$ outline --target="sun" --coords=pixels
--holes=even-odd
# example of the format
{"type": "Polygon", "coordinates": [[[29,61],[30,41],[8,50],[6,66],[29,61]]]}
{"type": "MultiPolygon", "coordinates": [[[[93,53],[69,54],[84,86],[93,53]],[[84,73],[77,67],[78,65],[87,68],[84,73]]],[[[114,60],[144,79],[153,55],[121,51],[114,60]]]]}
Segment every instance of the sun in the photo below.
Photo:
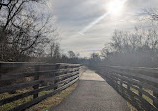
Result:
{"type": "Polygon", "coordinates": [[[109,13],[113,15],[120,15],[123,10],[124,6],[124,1],[122,0],[114,0],[112,1],[106,6],[109,13]]]}

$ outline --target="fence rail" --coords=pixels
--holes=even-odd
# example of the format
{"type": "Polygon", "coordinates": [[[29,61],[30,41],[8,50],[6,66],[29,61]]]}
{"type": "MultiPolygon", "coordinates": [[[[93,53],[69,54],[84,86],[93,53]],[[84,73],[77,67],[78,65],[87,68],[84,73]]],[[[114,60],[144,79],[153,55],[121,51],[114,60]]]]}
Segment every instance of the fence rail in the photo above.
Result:
{"type": "Polygon", "coordinates": [[[14,95],[14,96],[3,98],[0,101],[0,106],[1,106],[29,96],[32,96],[32,99],[20,105],[10,109],[7,111],[22,111],[32,106],[49,97],[59,92],[60,91],[65,89],[73,84],[78,80],[80,72],[81,65],[77,64],[62,64],[64,63],[59,64],[55,64],[37,63],[6,63],[2,62],[4,63],[0,63],[0,85],[1,83],[0,90],[0,94],[8,93],[12,94],[13,93],[15,94],[17,90],[19,90],[27,88],[29,89],[29,91],[14,95]],[[50,92],[44,95],[40,96],[39,95],[40,92],[44,91],[48,91],[49,90],[50,92]]]}
{"type": "Polygon", "coordinates": [[[137,68],[114,66],[100,66],[96,67],[90,67],[96,70],[102,77],[106,78],[106,81],[121,95],[140,111],[158,111],[158,69],[146,68],[137,68]]]}

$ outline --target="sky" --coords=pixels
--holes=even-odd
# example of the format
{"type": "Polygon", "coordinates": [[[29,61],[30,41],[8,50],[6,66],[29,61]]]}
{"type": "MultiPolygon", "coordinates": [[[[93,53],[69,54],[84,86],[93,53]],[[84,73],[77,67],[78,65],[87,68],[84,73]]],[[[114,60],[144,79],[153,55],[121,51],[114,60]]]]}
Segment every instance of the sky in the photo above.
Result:
{"type": "Polygon", "coordinates": [[[118,15],[109,14],[107,15],[95,24],[93,24],[97,19],[102,16],[108,12],[108,4],[113,0],[53,0],[55,1],[50,0],[48,3],[49,8],[53,8],[53,13],[54,13],[56,17],[56,21],[58,28],[61,40],[60,39],[61,48],[62,48],[64,52],[71,50],[77,53],[80,53],[81,58],[82,57],[86,57],[90,56],[91,53],[96,52],[100,52],[100,51],[104,46],[104,44],[109,42],[115,29],[124,30],[130,30],[141,23],[145,23],[140,19],[139,18],[144,15],[142,15],[144,9],[155,8],[156,8],[158,4],[158,0],[128,0],[124,3],[122,11],[120,11],[118,15]],[[85,31],[86,27],[90,25],[88,24],[92,24],[94,25],[85,31]],[[54,5],[49,5],[52,4],[54,5]]]}

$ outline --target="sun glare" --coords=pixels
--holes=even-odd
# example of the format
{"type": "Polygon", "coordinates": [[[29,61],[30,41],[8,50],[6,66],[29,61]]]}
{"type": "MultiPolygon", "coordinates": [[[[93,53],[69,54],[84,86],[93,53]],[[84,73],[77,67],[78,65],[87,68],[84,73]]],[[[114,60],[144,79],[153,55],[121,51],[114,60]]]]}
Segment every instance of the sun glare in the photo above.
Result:
{"type": "Polygon", "coordinates": [[[107,9],[110,14],[116,15],[120,15],[124,7],[124,1],[122,0],[115,0],[113,1],[112,1],[107,5],[107,9]]]}

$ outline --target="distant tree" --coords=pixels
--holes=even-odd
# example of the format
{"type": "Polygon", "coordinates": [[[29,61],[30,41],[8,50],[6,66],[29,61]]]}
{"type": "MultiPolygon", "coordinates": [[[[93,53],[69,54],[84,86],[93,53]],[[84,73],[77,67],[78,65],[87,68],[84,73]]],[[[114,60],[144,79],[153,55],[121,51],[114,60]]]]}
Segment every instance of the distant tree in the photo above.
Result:
{"type": "Polygon", "coordinates": [[[119,65],[138,66],[153,66],[151,67],[158,65],[158,55],[158,34],[156,30],[156,29],[153,28],[144,30],[144,29],[139,28],[135,28],[135,31],[131,32],[115,31],[111,42],[110,42],[108,47],[106,46],[104,47],[102,51],[102,55],[104,56],[104,61],[105,59],[107,63],[113,65],[119,65]]]}
{"type": "Polygon", "coordinates": [[[62,58],[61,50],[60,47],[59,43],[57,43],[53,41],[52,42],[51,41],[47,47],[49,48],[48,55],[46,58],[47,58],[47,62],[56,63],[56,62],[60,62],[62,58]]]}
{"type": "Polygon", "coordinates": [[[74,52],[72,51],[68,51],[68,54],[69,58],[75,58],[76,56],[74,52]]]}
{"type": "Polygon", "coordinates": [[[89,65],[91,66],[92,65],[96,66],[96,65],[100,64],[101,60],[99,53],[92,53],[89,59],[89,65]]]}

